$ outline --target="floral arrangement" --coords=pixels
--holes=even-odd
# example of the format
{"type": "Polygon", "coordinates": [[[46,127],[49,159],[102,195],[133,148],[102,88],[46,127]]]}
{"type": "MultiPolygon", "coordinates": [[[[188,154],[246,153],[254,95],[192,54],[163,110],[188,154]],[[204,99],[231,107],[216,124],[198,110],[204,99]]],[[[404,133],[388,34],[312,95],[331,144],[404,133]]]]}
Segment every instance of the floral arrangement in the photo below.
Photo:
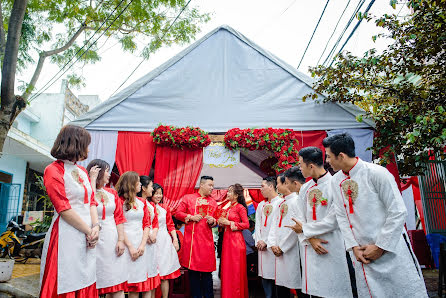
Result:
{"type": "Polygon", "coordinates": [[[298,133],[290,129],[275,129],[271,128],[257,129],[244,129],[234,128],[227,132],[224,137],[224,142],[226,147],[231,150],[239,150],[243,148],[253,151],[254,150],[268,150],[273,152],[278,161],[273,167],[278,174],[298,164],[298,133]]]}
{"type": "Polygon", "coordinates": [[[169,146],[174,148],[183,149],[200,149],[209,145],[211,142],[207,132],[204,131],[197,127],[178,127],[166,125],[160,125],[152,132],[153,140],[156,144],[163,146],[169,146]]]}

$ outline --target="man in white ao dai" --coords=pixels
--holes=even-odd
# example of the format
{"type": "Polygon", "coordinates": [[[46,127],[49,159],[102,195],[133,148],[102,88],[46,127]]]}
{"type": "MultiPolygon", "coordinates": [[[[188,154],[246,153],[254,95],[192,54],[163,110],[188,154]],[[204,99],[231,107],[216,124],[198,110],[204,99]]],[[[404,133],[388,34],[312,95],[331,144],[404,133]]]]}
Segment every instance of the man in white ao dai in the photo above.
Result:
{"type": "Polygon", "coordinates": [[[404,225],[407,212],[400,192],[392,175],[384,167],[363,161],[355,156],[355,144],[350,135],[344,133],[325,138],[323,144],[326,149],[327,160],[335,171],[339,171],[333,176],[331,183],[334,197],[337,220],[343,236],[347,251],[351,252],[355,273],[358,293],[358,297],[428,297],[420,268],[412,249],[404,225]]]}

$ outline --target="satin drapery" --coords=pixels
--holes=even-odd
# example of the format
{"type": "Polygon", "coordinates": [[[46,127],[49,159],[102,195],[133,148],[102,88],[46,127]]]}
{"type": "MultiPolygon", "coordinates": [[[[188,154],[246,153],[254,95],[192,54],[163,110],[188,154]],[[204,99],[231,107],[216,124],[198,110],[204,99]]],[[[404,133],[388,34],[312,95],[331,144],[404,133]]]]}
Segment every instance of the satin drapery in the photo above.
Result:
{"type": "Polygon", "coordinates": [[[116,153],[116,164],[121,175],[127,171],[134,171],[141,175],[149,175],[151,169],[156,147],[150,132],[136,132],[118,131],[118,137],[116,153]]]}
{"type": "Polygon", "coordinates": [[[164,188],[164,202],[169,208],[170,206],[172,212],[178,207],[180,200],[183,196],[194,192],[194,188],[199,177],[203,163],[203,150],[181,150],[164,146],[158,146],[156,152],[155,170],[154,181],[159,184],[164,188]]]}

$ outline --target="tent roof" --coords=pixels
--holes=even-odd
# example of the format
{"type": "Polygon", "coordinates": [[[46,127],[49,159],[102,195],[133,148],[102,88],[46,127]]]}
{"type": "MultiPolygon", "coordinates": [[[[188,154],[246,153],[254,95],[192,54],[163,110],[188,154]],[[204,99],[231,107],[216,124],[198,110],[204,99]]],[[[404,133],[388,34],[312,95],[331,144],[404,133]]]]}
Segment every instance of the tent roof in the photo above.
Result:
{"type": "Polygon", "coordinates": [[[341,128],[369,128],[375,125],[371,122],[358,123],[354,117],[365,112],[358,107],[350,104],[328,103],[318,103],[312,100],[303,102],[301,97],[311,92],[312,79],[267,51],[263,49],[229,26],[222,26],[213,30],[169,60],[106,101],[71,123],[92,130],[151,131],[160,123],[181,126],[198,126],[208,132],[224,132],[235,127],[243,128],[262,127],[288,128],[296,130],[325,130],[341,128]]]}

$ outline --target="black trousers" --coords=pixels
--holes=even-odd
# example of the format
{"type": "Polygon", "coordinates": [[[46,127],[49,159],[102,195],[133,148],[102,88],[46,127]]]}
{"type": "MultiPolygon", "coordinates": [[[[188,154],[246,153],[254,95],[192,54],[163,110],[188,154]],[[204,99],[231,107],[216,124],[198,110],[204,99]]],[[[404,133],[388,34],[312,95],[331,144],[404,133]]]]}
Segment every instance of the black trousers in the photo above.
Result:
{"type": "Polygon", "coordinates": [[[204,297],[209,298],[213,298],[214,296],[213,291],[213,287],[212,272],[203,272],[191,270],[189,268],[189,276],[191,295],[194,298],[200,298],[204,297]]]}
{"type": "Polygon", "coordinates": [[[291,294],[290,289],[283,286],[276,286],[276,296],[279,298],[290,298],[291,296],[291,294]]]}
{"type": "MultiPolygon", "coordinates": [[[[291,294],[290,289],[283,286],[276,286],[276,297],[279,298],[287,298],[291,297],[291,294]]],[[[301,290],[299,289],[295,289],[297,294],[297,297],[301,298],[305,298],[310,297],[309,295],[303,294],[301,290]]],[[[311,296],[311,297],[315,297],[316,298],[318,296],[311,296]]]]}

